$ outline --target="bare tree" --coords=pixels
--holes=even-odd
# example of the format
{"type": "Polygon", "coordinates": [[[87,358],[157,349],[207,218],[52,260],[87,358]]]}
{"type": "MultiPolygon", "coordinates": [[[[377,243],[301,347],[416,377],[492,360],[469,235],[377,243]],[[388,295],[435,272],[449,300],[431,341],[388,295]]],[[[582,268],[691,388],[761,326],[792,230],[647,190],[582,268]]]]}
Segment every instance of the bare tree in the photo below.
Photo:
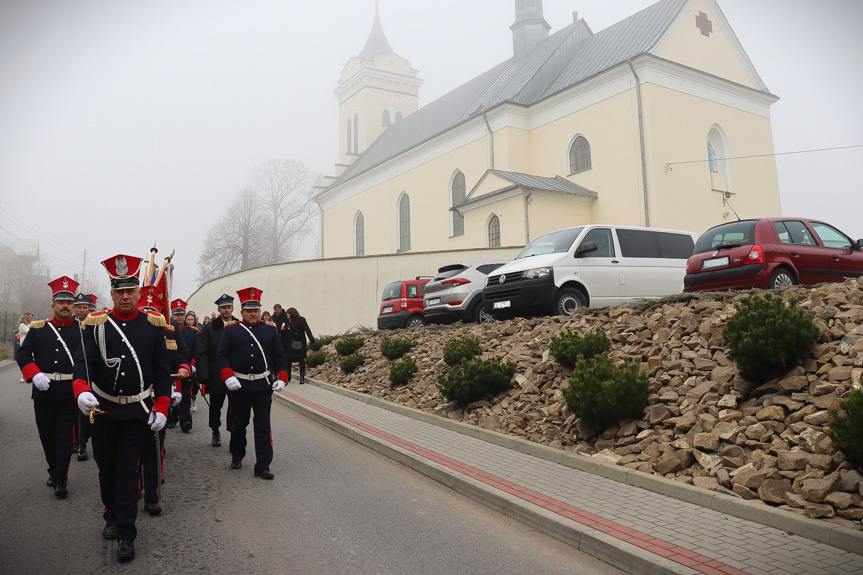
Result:
{"type": "Polygon", "coordinates": [[[41,317],[50,312],[51,291],[47,284],[50,275],[47,264],[41,257],[38,252],[34,255],[16,253],[13,249],[3,248],[0,251],[0,261],[2,294],[6,304],[10,307],[16,307],[21,311],[32,311],[37,317],[41,317]]]}
{"type": "Polygon", "coordinates": [[[312,198],[313,188],[321,177],[304,164],[292,159],[272,159],[263,163],[252,172],[251,181],[252,188],[260,200],[264,211],[262,216],[267,225],[266,241],[268,248],[268,255],[266,263],[276,263],[295,259],[304,238],[313,233],[314,221],[318,211],[318,206],[312,198]]]}
{"type": "Polygon", "coordinates": [[[203,249],[198,258],[199,270],[199,281],[204,282],[217,277],[266,263],[266,252],[265,231],[260,218],[261,210],[259,197],[247,186],[227,208],[218,222],[208,230],[203,249]]]}

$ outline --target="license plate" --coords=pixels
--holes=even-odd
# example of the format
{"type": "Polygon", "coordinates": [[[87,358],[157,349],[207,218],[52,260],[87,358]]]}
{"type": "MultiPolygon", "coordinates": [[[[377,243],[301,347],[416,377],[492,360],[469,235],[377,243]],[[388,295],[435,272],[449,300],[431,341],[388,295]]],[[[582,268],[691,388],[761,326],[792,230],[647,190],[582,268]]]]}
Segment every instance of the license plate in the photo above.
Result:
{"type": "Polygon", "coordinates": [[[383,308],[383,313],[391,313],[393,310],[393,306],[387,306],[383,308]]]}
{"type": "Polygon", "coordinates": [[[702,261],[702,269],[710,269],[729,265],[729,257],[724,257],[707,260],[702,261]]]}
{"type": "Polygon", "coordinates": [[[435,298],[427,300],[426,305],[429,306],[439,305],[441,303],[441,299],[439,298],[435,298]]]}
{"type": "Polygon", "coordinates": [[[501,309],[510,308],[511,306],[511,302],[509,301],[501,301],[499,302],[494,302],[493,305],[493,309],[501,309]]]}

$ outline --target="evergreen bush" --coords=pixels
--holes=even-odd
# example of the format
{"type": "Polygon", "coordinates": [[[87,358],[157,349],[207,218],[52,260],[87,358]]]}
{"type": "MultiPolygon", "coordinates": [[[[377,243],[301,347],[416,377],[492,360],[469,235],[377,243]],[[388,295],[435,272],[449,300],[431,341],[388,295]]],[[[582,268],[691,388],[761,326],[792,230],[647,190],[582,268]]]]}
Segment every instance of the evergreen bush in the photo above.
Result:
{"type": "Polygon", "coordinates": [[[446,399],[464,403],[469,403],[490,396],[496,395],[511,388],[511,379],[515,371],[515,364],[510,362],[503,363],[497,360],[475,360],[456,365],[446,377],[440,376],[437,381],[442,387],[441,392],[446,399]]]}
{"type": "Polygon", "coordinates": [[[469,360],[476,356],[481,354],[482,351],[479,338],[463,338],[459,339],[454,339],[445,344],[443,357],[444,361],[447,365],[454,366],[465,360],[469,360]]]}
{"type": "Polygon", "coordinates": [[[345,336],[334,342],[334,346],[339,355],[345,356],[349,356],[356,353],[364,344],[365,339],[361,336],[345,336]]]}
{"type": "Polygon", "coordinates": [[[637,362],[616,366],[606,353],[593,358],[579,360],[569,380],[568,386],[563,388],[562,392],[569,409],[595,429],[603,429],[619,420],[640,417],[647,404],[650,391],[650,384],[646,376],[640,372],[637,362]]]}
{"type": "Polygon", "coordinates": [[[834,447],[843,453],[847,460],[859,466],[863,466],[863,389],[857,387],[850,394],[835,407],[829,410],[830,420],[825,432],[831,439],[834,447]]]}
{"type": "Polygon", "coordinates": [[[309,342],[308,347],[309,351],[319,351],[323,346],[333,342],[337,337],[333,335],[324,335],[316,338],[314,342],[309,342]]]}
{"type": "Polygon", "coordinates": [[[307,367],[317,367],[323,364],[326,360],[327,352],[322,350],[309,352],[305,361],[307,367]]]}
{"type": "Polygon", "coordinates": [[[355,353],[356,354],[349,355],[343,358],[340,362],[340,366],[341,370],[345,373],[351,373],[356,370],[359,366],[363,365],[365,361],[365,357],[361,354],[355,353]]]}
{"type": "Polygon", "coordinates": [[[550,352],[560,364],[569,367],[574,367],[580,358],[588,359],[611,350],[611,342],[599,328],[593,333],[589,333],[583,337],[567,328],[560,335],[552,337],[549,348],[550,352]]]}
{"type": "Polygon", "coordinates": [[[736,313],[727,320],[723,334],[730,356],[736,363],[741,376],[751,381],[764,382],[779,376],[799,363],[818,341],[819,331],[812,320],[792,302],[788,304],[769,293],[763,297],[757,296],[738,302],[736,313]]]}
{"type": "Polygon", "coordinates": [[[381,351],[384,356],[391,360],[396,360],[401,358],[417,344],[414,341],[384,337],[381,341],[381,351]]]}
{"type": "Polygon", "coordinates": [[[395,361],[390,365],[389,378],[392,385],[405,385],[411,377],[418,371],[418,367],[414,358],[408,355],[399,361],[395,361]]]}

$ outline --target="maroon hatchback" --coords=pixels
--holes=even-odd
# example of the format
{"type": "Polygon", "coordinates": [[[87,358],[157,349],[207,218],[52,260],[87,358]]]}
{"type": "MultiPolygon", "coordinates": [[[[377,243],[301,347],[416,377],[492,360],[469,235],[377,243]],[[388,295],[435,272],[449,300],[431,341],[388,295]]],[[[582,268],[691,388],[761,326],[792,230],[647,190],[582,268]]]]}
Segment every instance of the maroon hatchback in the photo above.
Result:
{"type": "Polygon", "coordinates": [[[769,289],[782,288],[797,284],[816,284],[826,282],[840,282],[850,278],[863,277],[863,240],[854,241],[838,229],[822,221],[790,217],[774,217],[736,221],[713,227],[700,236],[695,245],[693,256],[689,258],[684,284],[684,292],[693,292],[759,288],[769,289]]]}

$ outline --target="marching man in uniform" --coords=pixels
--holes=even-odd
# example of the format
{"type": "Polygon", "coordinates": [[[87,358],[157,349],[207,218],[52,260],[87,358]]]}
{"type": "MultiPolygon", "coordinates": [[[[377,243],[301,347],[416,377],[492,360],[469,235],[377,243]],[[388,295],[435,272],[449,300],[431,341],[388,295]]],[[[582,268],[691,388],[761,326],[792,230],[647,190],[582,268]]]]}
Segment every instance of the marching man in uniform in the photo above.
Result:
{"type": "Polygon", "coordinates": [[[113,310],[91,313],[85,322],[84,343],[75,355],[74,388],[78,406],[82,413],[96,412],[91,436],[94,458],[98,466],[101,497],[104,506],[102,538],[118,540],[117,552],[119,561],[129,561],[135,557],[136,522],[138,495],[138,465],[148,436],[164,427],[171,398],[171,387],[169,355],[164,336],[164,318],[138,311],[137,306],[140,297],[138,273],[142,259],[132,256],[118,255],[102,262],[110,277],[113,310]]]}
{"type": "Polygon", "coordinates": [[[271,322],[261,322],[261,291],[253,287],[237,291],[241,304],[242,321],[227,323],[217,352],[219,375],[230,392],[230,451],[232,456],[231,469],[240,469],[246,452],[246,431],[252,410],[254,410],[254,431],[256,462],[253,475],[268,480],[274,477],[269,468],[273,458],[273,452],[270,416],[273,392],[284,389],[288,377],[286,360],[275,325],[271,322]]]}
{"type": "MultiPolygon", "coordinates": [[[[87,461],[88,459],[86,448],[90,435],[90,430],[89,417],[77,412],[76,410],[77,415],[75,427],[75,449],[78,461],[87,461]]],[[[90,295],[79,293],[74,297],[74,309],[75,317],[83,329],[83,323],[91,311],[95,311],[95,306],[90,295]]]]}
{"type": "Polygon", "coordinates": [[[81,343],[81,330],[73,315],[74,293],[79,284],[72,279],[64,276],[49,283],[52,291],[54,317],[49,320],[33,321],[30,326],[30,331],[18,351],[16,358],[24,379],[33,383],[32,396],[37,427],[48,466],[48,486],[53,488],[55,496],[61,499],[67,497],[67,483],[68,469],[74,446],[73,434],[77,413],[72,386],[73,358],[81,343]]]}

